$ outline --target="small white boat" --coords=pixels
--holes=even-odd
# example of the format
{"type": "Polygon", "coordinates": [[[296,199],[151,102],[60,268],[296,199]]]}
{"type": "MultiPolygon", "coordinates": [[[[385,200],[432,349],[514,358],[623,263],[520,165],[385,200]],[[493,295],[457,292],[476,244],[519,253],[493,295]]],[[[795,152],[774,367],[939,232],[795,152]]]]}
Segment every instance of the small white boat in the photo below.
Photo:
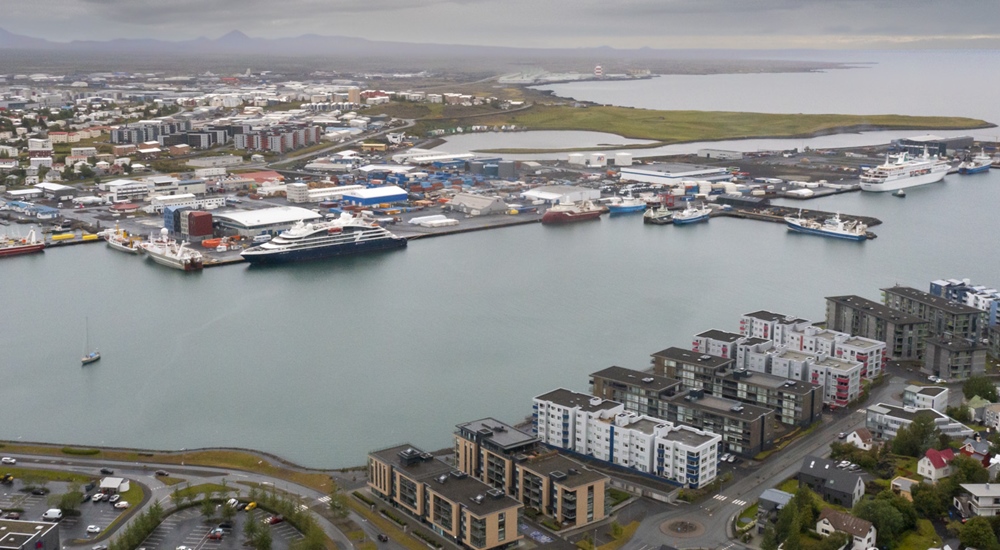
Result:
{"type": "Polygon", "coordinates": [[[906,193],[905,193],[904,189],[900,189],[893,193],[894,196],[904,198],[906,197],[906,193]]]}
{"type": "Polygon", "coordinates": [[[85,321],[86,329],[86,337],[84,355],[81,360],[82,365],[85,365],[93,363],[101,359],[101,354],[96,348],[92,351],[90,351],[89,335],[89,318],[85,321]]]}

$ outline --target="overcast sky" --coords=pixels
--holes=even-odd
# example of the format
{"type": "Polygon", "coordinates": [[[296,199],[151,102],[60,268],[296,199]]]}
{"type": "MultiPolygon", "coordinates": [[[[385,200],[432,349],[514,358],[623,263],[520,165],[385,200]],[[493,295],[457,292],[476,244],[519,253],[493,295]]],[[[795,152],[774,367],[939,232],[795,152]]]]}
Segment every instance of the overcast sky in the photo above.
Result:
{"type": "Polygon", "coordinates": [[[256,37],[287,37],[310,33],[412,42],[548,47],[609,46],[623,48],[875,48],[898,47],[996,47],[1000,38],[1000,0],[63,0],[1,0],[4,11],[0,26],[11,32],[55,40],[129,38],[146,37],[175,40],[203,37],[215,38],[236,29],[256,37]]]}

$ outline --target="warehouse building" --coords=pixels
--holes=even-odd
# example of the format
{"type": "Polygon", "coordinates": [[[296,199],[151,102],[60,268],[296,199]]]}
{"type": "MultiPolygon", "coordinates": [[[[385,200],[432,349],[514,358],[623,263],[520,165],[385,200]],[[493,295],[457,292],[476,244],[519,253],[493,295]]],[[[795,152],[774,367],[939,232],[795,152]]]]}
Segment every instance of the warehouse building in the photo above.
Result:
{"type": "Polygon", "coordinates": [[[447,206],[451,210],[475,216],[480,215],[498,214],[505,213],[508,207],[501,198],[477,195],[465,193],[457,193],[450,201],[447,206]]]}
{"type": "Polygon", "coordinates": [[[355,192],[364,189],[364,186],[358,185],[353,185],[319,188],[309,188],[309,185],[305,183],[291,183],[286,185],[286,196],[289,203],[317,203],[325,201],[338,201],[342,199],[345,194],[355,192]]]}
{"type": "Polygon", "coordinates": [[[59,524],[55,522],[41,522],[0,519],[0,549],[5,550],[60,550],[59,524]]]}
{"type": "Polygon", "coordinates": [[[899,146],[914,155],[922,155],[925,149],[930,155],[951,156],[957,151],[969,149],[974,145],[974,139],[970,136],[944,137],[929,134],[921,136],[899,139],[899,146]]]}
{"type": "Polygon", "coordinates": [[[636,182],[667,185],[671,186],[678,185],[685,180],[726,181],[732,177],[726,168],[686,164],[651,164],[640,167],[621,167],[620,172],[620,181],[625,182],[631,181],[636,182]]]}
{"type": "Polygon", "coordinates": [[[586,200],[596,200],[600,199],[600,190],[566,185],[545,185],[533,189],[520,194],[523,199],[531,201],[542,201],[548,204],[569,203],[578,202],[586,200]]]}
{"type": "Polygon", "coordinates": [[[364,206],[374,206],[387,203],[403,202],[408,200],[408,195],[406,191],[399,187],[394,185],[379,187],[358,189],[342,196],[344,201],[355,205],[364,206]]]}
{"type": "Polygon", "coordinates": [[[710,159],[735,160],[741,160],[743,157],[743,153],[739,151],[704,148],[697,151],[697,156],[700,157],[710,159]]]}
{"type": "Polygon", "coordinates": [[[215,218],[221,228],[242,236],[250,237],[262,234],[277,234],[290,228],[299,221],[308,221],[322,219],[321,215],[313,211],[297,207],[276,207],[257,210],[228,212],[215,214],[215,218]]]}

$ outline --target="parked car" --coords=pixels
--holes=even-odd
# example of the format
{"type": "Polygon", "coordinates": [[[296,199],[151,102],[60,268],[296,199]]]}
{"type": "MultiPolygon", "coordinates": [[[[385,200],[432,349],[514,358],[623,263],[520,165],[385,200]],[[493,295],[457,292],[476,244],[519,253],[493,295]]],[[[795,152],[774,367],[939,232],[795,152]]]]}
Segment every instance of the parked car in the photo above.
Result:
{"type": "Polygon", "coordinates": [[[166,477],[169,476],[169,473],[164,470],[157,470],[156,472],[155,470],[155,475],[158,476],[166,477]]]}
{"type": "Polygon", "coordinates": [[[9,457],[4,457],[0,458],[0,463],[5,464],[13,465],[17,462],[15,458],[9,457]]]}
{"type": "Polygon", "coordinates": [[[112,475],[114,474],[114,470],[107,468],[100,468],[100,473],[104,475],[112,475]]]}
{"type": "Polygon", "coordinates": [[[18,512],[9,512],[3,517],[6,519],[10,519],[17,520],[21,518],[21,514],[18,512]]]}
{"type": "Polygon", "coordinates": [[[101,528],[95,525],[90,525],[86,528],[86,532],[89,534],[96,534],[101,532],[101,528]]]}
{"type": "Polygon", "coordinates": [[[734,455],[729,455],[727,459],[728,464],[729,463],[733,463],[735,462],[737,457],[734,455]]]}
{"type": "Polygon", "coordinates": [[[57,508],[48,509],[43,515],[41,519],[44,521],[60,521],[63,517],[63,511],[57,508]]]}
{"type": "Polygon", "coordinates": [[[230,498],[226,503],[227,506],[235,508],[239,503],[238,499],[234,498],[230,498]]]}
{"type": "Polygon", "coordinates": [[[213,540],[222,540],[224,536],[224,531],[220,528],[216,528],[211,531],[208,535],[208,539],[213,540]]]}
{"type": "Polygon", "coordinates": [[[108,498],[108,495],[103,493],[95,493],[92,497],[92,501],[96,503],[96,502],[100,502],[108,498]]]}
{"type": "Polygon", "coordinates": [[[47,488],[43,487],[36,487],[31,490],[31,494],[34,495],[45,495],[49,493],[51,491],[47,488]]]}
{"type": "Polygon", "coordinates": [[[233,527],[233,523],[229,521],[224,521],[220,523],[219,522],[218,527],[220,529],[232,529],[233,527]]]}
{"type": "Polygon", "coordinates": [[[126,501],[122,500],[114,504],[114,508],[119,509],[127,509],[130,505],[128,501],[126,501]]]}
{"type": "Polygon", "coordinates": [[[388,542],[389,539],[387,535],[381,533],[377,535],[377,539],[381,542],[388,542]]]}
{"type": "Polygon", "coordinates": [[[251,502],[246,505],[245,510],[249,512],[250,511],[257,507],[257,503],[255,502],[251,502]]]}
{"type": "Polygon", "coordinates": [[[271,516],[267,518],[267,523],[270,524],[277,524],[283,522],[284,520],[283,516],[279,515],[274,515],[276,516],[271,516]]]}
{"type": "Polygon", "coordinates": [[[107,545],[100,544],[98,545],[94,545],[91,550],[107,550],[107,545]]]}
{"type": "Polygon", "coordinates": [[[119,494],[114,494],[109,497],[108,501],[113,504],[117,502],[121,499],[121,495],[119,494]]]}
{"type": "Polygon", "coordinates": [[[845,432],[841,432],[839,433],[838,434],[838,439],[847,439],[845,438],[849,435],[845,432]]]}

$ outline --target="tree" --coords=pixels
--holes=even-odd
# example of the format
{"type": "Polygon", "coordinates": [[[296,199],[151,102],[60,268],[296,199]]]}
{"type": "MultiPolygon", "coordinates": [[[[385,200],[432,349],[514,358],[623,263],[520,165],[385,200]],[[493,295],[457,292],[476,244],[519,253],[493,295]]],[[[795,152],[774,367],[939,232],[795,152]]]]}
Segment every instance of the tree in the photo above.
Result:
{"type": "Polygon", "coordinates": [[[252,544],[255,550],[271,550],[272,546],[272,537],[269,529],[260,529],[252,544]]]}
{"type": "Polygon", "coordinates": [[[336,491],[330,494],[331,499],[329,503],[332,513],[337,518],[342,519],[347,517],[349,512],[347,497],[342,491],[336,491]]]}
{"type": "Polygon", "coordinates": [[[945,487],[942,485],[930,485],[925,483],[922,483],[911,486],[911,491],[914,507],[921,516],[929,519],[938,518],[944,515],[947,510],[950,499],[940,489],[945,487]]]}
{"type": "Polygon", "coordinates": [[[957,454],[950,463],[954,472],[951,477],[954,484],[971,483],[986,483],[990,481],[989,471],[978,461],[968,456],[961,454],[957,454]]]}
{"type": "Polygon", "coordinates": [[[215,514],[216,506],[213,500],[210,499],[207,494],[206,494],[201,502],[201,514],[207,521],[213,518],[215,514]]]}
{"type": "Polygon", "coordinates": [[[972,518],[964,525],[960,528],[959,539],[963,546],[976,548],[980,550],[997,550],[1000,546],[997,538],[988,519],[984,517],[977,516],[972,518]]]}
{"type": "Polygon", "coordinates": [[[996,387],[992,380],[984,376],[974,376],[967,379],[963,385],[963,393],[966,399],[970,399],[976,395],[991,402],[995,402],[1000,401],[996,387]]]}
{"type": "Polygon", "coordinates": [[[966,405],[962,404],[955,407],[949,406],[946,409],[946,415],[959,422],[967,423],[972,421],[972,417],[971,410],[966,405]]]}
{"type": "Polygon", "coordinates": [[[760,545],[761,550],[777,550],[778,546],[777,538],[774,526],[768,526],[765,530],[760,545]]]}
{"type": "Polygon", "coordinates": [[[797,519],[799,526],[811,526],[815,525],[819,511],[816,501],[812,492],[807,486],[801,485],[788,505],[797,511],[797,519]]]}
{"type": "Polygon", "coordinates": [[[891,546],[906,531],[914,527],[917,519],[916,512],[911,503],[887,490],[882,492],[875,499],[865,499],[856,504],[852,512],[855,516],[872,522],[876,528],[879,546],[891,546]]]}
{"type": "Polygon", "coordinates": [[[262,529],[258,522],[254,519],[253,514],[248,514],[248,517],[243,526],[243,534],[247,541],[252,544],[262,529]]]}
{"type": "Polygon", "coordinates": [[[915,457],[922,457],[926,450],[934,446],[938,431],[934,424],[932,415],[918,413],[910,424],[900,428],[891,443],[893,452],[900,455],[915,457]]]}
{"type": "Polygon", "coordinates": [[[326,537],[320,528],[314,526],[304,532],[304,538],[297,542],[293,543],[290,550],[325,550],[326,546],[326,537]]]}

